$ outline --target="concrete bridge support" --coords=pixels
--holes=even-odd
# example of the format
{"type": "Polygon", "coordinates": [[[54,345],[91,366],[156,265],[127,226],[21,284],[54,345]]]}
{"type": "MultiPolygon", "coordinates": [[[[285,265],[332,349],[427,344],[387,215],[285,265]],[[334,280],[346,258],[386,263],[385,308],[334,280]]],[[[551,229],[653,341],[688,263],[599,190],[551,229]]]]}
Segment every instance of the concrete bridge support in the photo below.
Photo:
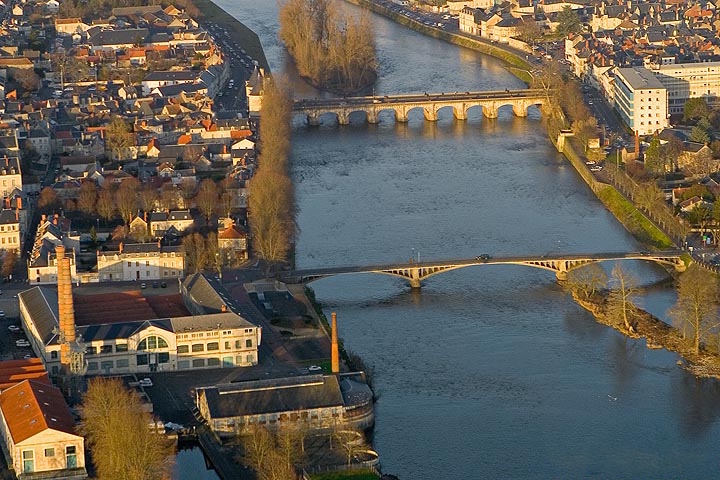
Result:
{"type": "Polygon", "coordinates": [[[407,110],[403,108],[396,108],[394,109],[395,111],[396,121],[400,123],[407,123],[408,121],[408,117],[407,110]]]}
{"type": "Polygon", "coordinates": [[[316,114],[308,114],[307,117],[307,122],[309,126],[319,126],[320,124],[320,116],[316,114]]]}
{"type": "Polygon", "coordinates": [[[513,107],[513,112],[515,116],[520,117],[527,117],[528,113],[528,109],[527,106],[519,104],[514,104],[513,107]]]}
{"type": "Polygon", "coordinates": [[[490,119],[494,119],[498,118],[498,108],[494,105],[484,105],[482,106],[483,114],[485,117],[490,119]]]}
{"type": "Polygon", "coordinates": [[[453,113],[456,119],[459,120],[467,120],[467,109],[464,104],[462,107],[453,107],[453,113]]]}
{"type": "Polygon", "coordinates": [[[341,111],[343,112],[338,112],[337,116],[339,125],[349,125],[350,122],[349,117],[349,113],[345,111],[341,111]]]}
{"type": "Polygon", "coordinates": [[[420,289],[421,287],[420,273],[420,269],[416,268],[410,270],[410,275],[409,279],[410,285],[412,289],[420,289]]]}
{"type": "Polygon", "coordinates": [[[423,111],[425,120],[430,121],[437,121],[437,111],[434,109],[423,108],[423,111]]]}
{"type": "Polygon", "coordinates": [[[368,110],[366,113],[366,118],[368,123],[371,124],[375,124],[379,123],[379,119],[378,117],[379,115],[377,110],[368,110]]]}

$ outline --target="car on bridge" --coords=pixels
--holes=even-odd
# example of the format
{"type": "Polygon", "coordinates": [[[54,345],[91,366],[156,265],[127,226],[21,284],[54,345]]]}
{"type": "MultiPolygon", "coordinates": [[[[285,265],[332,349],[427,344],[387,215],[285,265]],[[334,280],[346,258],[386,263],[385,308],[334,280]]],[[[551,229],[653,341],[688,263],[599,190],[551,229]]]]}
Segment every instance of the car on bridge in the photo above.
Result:
{"type": "Polygon", "coordinates": [[[488,254],[483,254],[476,256],[476,260],[481,261],[487,261],[490,259],[490,255],[488,254]]]}

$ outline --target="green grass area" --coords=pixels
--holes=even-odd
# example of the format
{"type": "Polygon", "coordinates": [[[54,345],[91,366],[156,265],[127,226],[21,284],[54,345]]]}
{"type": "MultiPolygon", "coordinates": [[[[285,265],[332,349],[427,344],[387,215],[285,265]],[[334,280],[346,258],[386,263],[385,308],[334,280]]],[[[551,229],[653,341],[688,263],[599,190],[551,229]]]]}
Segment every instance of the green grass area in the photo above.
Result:
{"type": "Polygon", "coordinates": [[[648,219],[628,200],[612,186],[607,186],[597,192],[598,197],[608,209],[626,228],[636,238],[643,243],[649,246],[660,249],[670,248],[674,245],[671,239],[659,229],[648,219]]]}
{"type": "Polygon", "coordinates": [[[260,41],[256,34],[229,14],[215,4],[210,0],[193,0],[193,4],[201,11],[200,22],[210,22],[215,23],[227,30],[233,41],[237,43],[268,72],[271,72],[260,41]]]}
{"type": "Polygon", "coordinates": [[[370,470],[348,470],[350,471],[328,473],[320,474],[310,475],[310,480],[377,480],[378,476],[370,470]]]}

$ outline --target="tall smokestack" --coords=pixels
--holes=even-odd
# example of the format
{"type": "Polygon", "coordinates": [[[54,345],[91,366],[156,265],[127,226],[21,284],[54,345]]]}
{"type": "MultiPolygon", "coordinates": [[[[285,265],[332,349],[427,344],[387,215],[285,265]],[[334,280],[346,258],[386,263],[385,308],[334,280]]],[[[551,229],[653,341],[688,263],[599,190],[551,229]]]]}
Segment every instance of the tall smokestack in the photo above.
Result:
{"type": "Polygon", "coordinates": [[[75,329],[74,308],[72,294],[72,286],[71,265],[70,258],[65,256],[65,247],[62,245],[57,245],[56,250],[58,277],[58,298],[59,328],[64,337],[64,342],[61,343],[61,353],[60,357],[61,365],[65,370],[69,368],[71,361],[71,352],[70,343],[75,341],[75,329]]]}
{"type": "Polygon", "coordinates": [[[337,317],[335,312],[332,312],[331,339],[331,367],[332,373],[336,374],[339,373],[340,368],[339,361],[339,354],[337,322],[337,317]]]}

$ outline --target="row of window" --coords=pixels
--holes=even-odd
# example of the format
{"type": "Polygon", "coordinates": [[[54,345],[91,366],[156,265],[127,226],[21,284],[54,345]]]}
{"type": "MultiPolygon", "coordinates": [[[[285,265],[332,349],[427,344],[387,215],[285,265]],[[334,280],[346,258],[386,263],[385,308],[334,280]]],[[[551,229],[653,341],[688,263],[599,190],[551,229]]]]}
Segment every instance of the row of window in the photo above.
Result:
{"type": "MultiPolygon", "coordinates": [[[[207,351],[218,351],[220,348],[220,342],[208,342],[207,344],[199,343],[188,345],[177,345],[177,354],[186,354],[191,352],[195,353],[207,351]]],[[[253,343],[252,339],[245,339],[245,348],[253,348],[253,343]]],[[[242,349],[242,340],[235,340],[234,345],[234,349],[242,349]]],[[[232,343],[229,341],[224,341],[224,350],[232,350],[232,343]]]]}
{"type": "Polygon", "coordinates": [[[178,360],[177,366],[179,370],[183,370],[193,368],[216,367],[222,366],[225,367],[231,367],[235,365],[252,364],[254,361],[254,356],[250,354],[244,357],[239,355],[237,356],[228,356],[220,358],[215,357],[207,358],[198,358],[190,360],[178,360]]]}
{"type": "Polygon", "coordinates": [[[13,235],[12,237],[7,238],[7,243],[6,241],[6,237],[2,237],[1,242],[3,244],[15,244],[19,243],[19,239],[17,235],[13,235]]]}
{"type": "Polygon", "coordinates": [[[4,232],[7,231],[9,232],[19,230],[19,226],[15,225],[7,225],[7,230],[5,225],[0,225],[0,232],[4,232]]]}
{"type": "MultiPolygon", "coordinates": [[[[199,332],[188,334],[178,334],[176,338],[179,340],[200,338],[207,337],[219,337],[219,332],[215,331],[209,332],[199,332]]],[[[231,329],[226,331],[222,331],[222,336],[232,336],[233,332],[231,329]]],[[[253,328],[247,328],[243,330],[245,334],[253,334],[253,328]]]]}
{"type": "MultiPolygon", "coordinates": [[[[22,453],[23,469],[23,473],[31,473],[35,472],[35,454],[34,450],[23,450],[22,453]]],[[[77,456],[77,447],[70,445],[65,448],[65,468],[69,469],[78,467],[77,456]]],[[[49,447],[51,448],[44,448],[44,454],[45,458],[55,458],[55,448],[49,447]]]]}

